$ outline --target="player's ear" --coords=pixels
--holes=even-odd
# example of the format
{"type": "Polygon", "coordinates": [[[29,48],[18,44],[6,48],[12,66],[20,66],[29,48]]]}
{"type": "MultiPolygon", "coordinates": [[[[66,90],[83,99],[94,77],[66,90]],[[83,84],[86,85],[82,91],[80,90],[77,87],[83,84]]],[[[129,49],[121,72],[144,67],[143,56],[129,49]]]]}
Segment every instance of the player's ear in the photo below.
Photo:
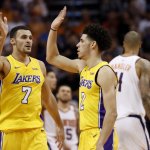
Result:
{"type": "Polygon", "coordinates": [[[15,45],[16,43],[14,38],[11,38],[10,41],[11,45],[15,45]]]}
{"type": "Polygon", "coordinates": [[[96,41],[92,41],[90,47],[91,45],[91,47],[93,50],[96,46],[96,41]]]}

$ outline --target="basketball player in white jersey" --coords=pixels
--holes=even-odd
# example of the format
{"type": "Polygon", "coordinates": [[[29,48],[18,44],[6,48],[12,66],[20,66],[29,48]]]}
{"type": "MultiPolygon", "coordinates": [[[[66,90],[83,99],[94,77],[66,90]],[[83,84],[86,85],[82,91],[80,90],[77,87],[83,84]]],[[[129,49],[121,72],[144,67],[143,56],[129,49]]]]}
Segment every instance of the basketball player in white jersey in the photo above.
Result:
{"type": "Polygon", "coordinates": [[[77,147],[78,141],[78,134],[77,136],[78,130],[78,112],[76,107],[70,104],[70,103],[72,99],[72,92],[70,87],[66,85],[61,85],[58,90],[57,96],[58,104],[59,113],[64,125],[65,135],[65,139],[64,146],[63,150],[76,150],[79,148],[77,147]]]}
{"type": "Polygon", "coordinates": [[[116,73],[118,77],[119,82],[118,86],[117,99],[117,105],[118,117],[116,122],[116,126],[119,138],[119,150],[150,150],[150,142],[147,130],[145,124],[145,110],[146,110],[147,115],[150,120],[150,89],[149,85],[150,81],[150,62],[137,56],[141,47],[141,38],[140,36],[137,32],[133,31],[129,31],[125,36],[123,43],[124,50],[124,54],[119,56],[118,56],[111,61],[110,64],[116,73]]]}
{"type": "MultiPolygon", "coordinates": [[[[53,119],[49,114],[47,110],[46,109],[43,111],[44,119],[44,124],[45,130],[47,135],[48,145],[51,150],[58,150],[57,144],[56,141],[56,125],[53,119]]],[[[46,76],[48,83],[49,86],[52,92],[54,92],[56,90],[57,82],[57,78],[55,72],[52,70],[51,70],[47,72],[47,76],[46,76]]]]}

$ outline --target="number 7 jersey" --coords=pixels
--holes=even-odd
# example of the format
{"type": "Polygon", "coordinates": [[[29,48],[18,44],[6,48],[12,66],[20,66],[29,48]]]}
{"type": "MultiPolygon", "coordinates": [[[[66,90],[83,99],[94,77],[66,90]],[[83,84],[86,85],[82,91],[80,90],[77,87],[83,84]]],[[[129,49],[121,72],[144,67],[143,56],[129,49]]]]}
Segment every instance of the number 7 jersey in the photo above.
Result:
{"type": "Polygon", "coordinates": [[[30,57],[30,63],[26,66],[25,64],[18,61],[13,58],[10,54],[7,58],[10,64],[10,70],[8,74],[2,81],[0,104],[0,130],[4,131],[11,130],[20,130],[34,128],[38,128],[43,126],[43,123],[40,117],[41,111],[41,89],[44,81],[44,77],[39,64],[39,61],[35,59],[30,57]]]}
{"type": "Polygon", "coordinates": [[[135,56],[124,57],[122,56],[116,56],[110,63],[110,65],[116,73],[119,81],[117,94],[116,98],[117,102],[117,107],[118,119],[121,118],[125,117],[131,114],[142,115],[140,116],[145,116],[145,111],[142,102],[142,100],[139,87],[139,79],[136,72],[136,67],[135,65],[139,58],[141,57],[135,56]]]}

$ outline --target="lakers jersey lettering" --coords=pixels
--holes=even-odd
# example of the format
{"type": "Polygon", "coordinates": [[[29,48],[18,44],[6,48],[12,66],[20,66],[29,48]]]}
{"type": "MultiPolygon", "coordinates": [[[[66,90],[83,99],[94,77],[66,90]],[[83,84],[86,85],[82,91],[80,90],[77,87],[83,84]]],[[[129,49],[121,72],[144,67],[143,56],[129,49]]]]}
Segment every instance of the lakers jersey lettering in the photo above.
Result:
{"type": "Polygon", "coordinates": [[[80,86],[83,86],[89,89],[92,87],[92,83],[93,81],[92,80],[88,80],[84,79],[84,77],[82,75],[80,82],[80,86]]]}
{"type": "Polygon", "coordinates": [[[19,84],[21,82],[34,82],[38,84],[40,83],[40,76],[32,75],[21,75],[20,73],[16,73],[16,76],[13,82],[11,83],[15,84],[19,84]]]}
{"type": "Polygon", "coordinates": [[[25,129],[38,128],[43,126],[43,123],[40,117],[42,107],[41,104],[41,94],[42,86],[44,81],[44,77],[39,64],[38,60],[34,59],[35,58],[30,57],[30,61],[28,65],[24,65],[26,64],[20,62],[15,59],[10,55],[10,56],[6,57],[10,64],[10,70],[8,74],[2,81],[1,93],[0,98],[1,99],[0,104],[0,130],[4,131],[11,130],[21,130],[25,129]],[[34,70],[33,68],[34,65],[34,70]]]}
{"type": "Polygon", "coordinates": [[[102,128],[102,124],[105,113],[105,109],[103,103],[102,90],[100,86],[96,84],[97,78],[96,80],[97,74],[100,68],[109,64],[106,62],[102,62],[90,69],[86,66],[82,71],[80,75],[80,83],[79,102],[79,107],[80,113],[79,111],[80,119],[80,130],[84,130],[92,128],[102,128]]]}

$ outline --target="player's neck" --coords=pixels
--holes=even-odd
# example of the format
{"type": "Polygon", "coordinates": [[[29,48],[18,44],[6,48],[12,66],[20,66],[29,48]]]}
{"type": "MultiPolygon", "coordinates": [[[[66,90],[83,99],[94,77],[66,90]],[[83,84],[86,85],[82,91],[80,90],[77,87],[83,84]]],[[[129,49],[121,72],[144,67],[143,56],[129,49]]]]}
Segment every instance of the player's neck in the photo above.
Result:
{"type": "Polygon", "coordinates": [[[126,57],[129,56],[138,55],[137,52],[133,51],[125,51],[125,52],[122,56],[126,57]]]}
{"type": "Polygon", "coordinates": [[[13,51],[12,55],[13,57],[14,58],[18,61],[27,65],[30,61],[30,59],[28,55],[27,54],[23,54],[16,51],[13,51]]]}
{"type": "Polygon", "coordinates": [[[87,66],[90,68],[94,67],[95,66],[102,61],[101,57],[99,56],[95,57],[90,57],[86,62],[87,66]]]}
{"type": "Polygon", "coordinates": [[[69,111],[70,107],[70,103],[69,102],[65,103],[64,103],[60,101],[58,101],[58,107],[61,111],[65,112],[69,111]]]}

